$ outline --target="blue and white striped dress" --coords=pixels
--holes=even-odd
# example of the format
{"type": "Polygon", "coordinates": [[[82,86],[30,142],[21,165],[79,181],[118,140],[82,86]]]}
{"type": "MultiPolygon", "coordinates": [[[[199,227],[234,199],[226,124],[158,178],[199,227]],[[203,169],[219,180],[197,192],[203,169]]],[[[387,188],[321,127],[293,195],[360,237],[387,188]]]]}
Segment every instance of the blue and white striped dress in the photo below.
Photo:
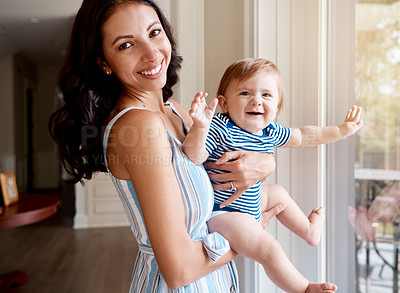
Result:
{"type": "MultiPolygon", "coordinates": [[[[218,113],[214,116],[210,125],[210,129],[206,141],[206,148],[209,154],[206,162],[215,162],[226,152],[240,150],[254,151],[273,154],[273,148],[283,146],[288,140],[290,136],[290,128],[284,127],[277,123],[273,122],[267,127],[263,131],[262,135],[253,134],[245,131],[234,124],[227,114],[218,113]]],[[[259,222],[261,215],[260,201],[261,199],[261,189],[262,183],[259,181],[244,193],[236,200],[228,206],[221,209],[219,205],[231,196],[234,192],[230,190],[214,190],[214,201],[215,199],[214,211],[238,211],[250,214],[259,222]]],[[[218,170],[207,170],[211,173],[223,173],[218,170]]],[[[217,184],[222,182],[212,182],[217,184]]]]}
{"type": "MultiPolygon", "coordinates": [[[[130,223],[131,228],[138,243],[139,249],[133,273],[130,293],[147,292],[179,292],[194,293],[219,292],[223,293],[234,292],[239,292],[238,278],[236,267],[233,261],[230,262],[199,280],[191,284],[176,290],[169,289],[160,273],[149,239],[145,226],[143,217],[132,180],[122,180],[115,177],[107,170],[117,190],[130,223]]],[[[213,206],[213,190],[207,174],[202,166],[196,166],[182,153],[182,143],[168,132],[171,149],[173,166],[180,189],[185,212],[185,220],[188,233],[193,240],[202,242],[211,260],[215,261],[230,249],[228,241],[217,233],[209,234],[206,222],[210,217],[213,206]]],[[[134,107],[125,109],[119,113],[110,121],[105,130],[103,142],[105,159],[110,131],[117,119],[131,109],[143,109],[134,107]]],[[[171,103],[167,102],[173,110],[182,120],[186,133],[188,130],[188,126],[171,103]]]]}

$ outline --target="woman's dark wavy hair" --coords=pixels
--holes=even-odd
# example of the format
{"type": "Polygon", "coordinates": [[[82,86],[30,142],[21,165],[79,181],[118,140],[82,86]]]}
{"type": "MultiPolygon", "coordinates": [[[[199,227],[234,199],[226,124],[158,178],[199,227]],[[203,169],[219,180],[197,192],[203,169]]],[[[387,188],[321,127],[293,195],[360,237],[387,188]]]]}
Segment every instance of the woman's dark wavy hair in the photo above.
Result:
{"type": "Polygon", "coordinates": [[[105,75],[98,63],[98,57],[103,58],[100,28],[109,16],[113,14],[118,6],[123,4],[136,3],[147,5],[153,8],[156,12],[163,28],[171,44],[172,50],[171,60],[167,72],[167,82],[162,90],[164,102],[168,100],[173,94],[172,88],[178,81],[178,72],[181,67],[182,59],[176,52],[176,43],[170,25],[158,6],[151,0],[85,0],[76,16],[73,26],[70,41],[65,60],[58,77],[58,85],[63,97],[63,106],[50,116],[49,125],[50,133],[57,145],[59,158],[65,169],[73,178],[67,182],[74,183],[91,178],[94,172],[101,171],[106,171],[103,155],[102,138],[102,130],[107,119],[110,115],[122,91],[122,85],[114,75],[105,75]]]}

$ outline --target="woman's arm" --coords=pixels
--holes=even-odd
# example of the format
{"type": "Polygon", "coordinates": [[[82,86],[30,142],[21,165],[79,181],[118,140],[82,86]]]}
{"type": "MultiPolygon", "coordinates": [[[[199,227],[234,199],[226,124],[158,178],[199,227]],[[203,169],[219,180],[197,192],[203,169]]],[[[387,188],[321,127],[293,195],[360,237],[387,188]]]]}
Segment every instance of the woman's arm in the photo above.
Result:
{"type": "Polygon", "coordinates": [[[185,218],[183,204],[171,161],[171,151],[164,121],[155,113],[148,111],[138,111],[132,110],[120,118],[113,127],[113,133],[118,135],[110,136],[111,146],[116,146],[114,150],[109,146],[110,154],[118,154],[120,165],[123,161],[123,168],[132,180],[137,194],[147,230],[160,271],[168,286],[175,289],[191,283],[217,269],[235,257],[236,253],[232,251],[223,256],[215,263],[210,260],[201,242],[192,240],[188,234],[185,225],[185,218]],[[152,135],[148,135],[147,131],[151,131],[152,135]],[[152,129],[148,130],[150,124],[152,129]]]}

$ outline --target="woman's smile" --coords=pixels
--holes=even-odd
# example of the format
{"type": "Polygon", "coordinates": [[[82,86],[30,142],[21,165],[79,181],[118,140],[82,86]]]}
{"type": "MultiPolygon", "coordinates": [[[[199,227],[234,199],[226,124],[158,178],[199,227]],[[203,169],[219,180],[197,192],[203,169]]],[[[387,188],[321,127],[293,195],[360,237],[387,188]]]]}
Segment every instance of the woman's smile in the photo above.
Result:
{"type": "Polygon", "coordinates": [[[140,72],[140,74],[147,76],[153,76],[160,73],[161,71],[162,65],[161,62],[158,66],[153,69],[147,70],[140,72]]]}

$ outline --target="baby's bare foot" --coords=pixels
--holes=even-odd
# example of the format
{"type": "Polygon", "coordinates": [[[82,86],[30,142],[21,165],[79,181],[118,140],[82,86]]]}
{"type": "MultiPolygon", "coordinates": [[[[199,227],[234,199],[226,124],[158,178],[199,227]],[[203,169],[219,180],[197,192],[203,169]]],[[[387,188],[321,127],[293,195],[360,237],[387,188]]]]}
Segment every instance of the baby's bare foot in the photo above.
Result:
{"type": "Polygon", "coordinates": [[[322,284],[313,283],[309,282],[308,286],[305,293],[331,293],[336,292],[337,288],[338,287],[334,284],[330,283],[320,283],[322,284]]]}
{"type": "Polygon", "coordinates": [[[320,242],[322,224],[324,220],[325,216],[325,211],[323,207],[318,207],[320,208],[315,208],[310,214],[308,218],[310,222],[310,231],[309,236],[305,239],[310,246],[315,246],[319,244],[320,242]]]}

